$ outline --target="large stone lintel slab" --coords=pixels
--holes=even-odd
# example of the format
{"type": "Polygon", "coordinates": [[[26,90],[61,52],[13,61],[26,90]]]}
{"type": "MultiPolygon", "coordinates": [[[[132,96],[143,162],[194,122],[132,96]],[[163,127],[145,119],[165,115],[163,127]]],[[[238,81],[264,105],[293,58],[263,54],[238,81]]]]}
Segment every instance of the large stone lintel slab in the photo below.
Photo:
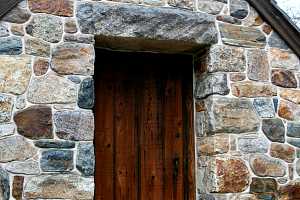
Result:
{"type": "Polygon", "coordinates": [[[87,2],[78,3],[77,14],[78,23],[82,33],[91,34],[96,35],[96,46],[114,49],[132,50],[139,51],[177,52],[190,52],[199,48],[213,44],[217,42],[217,33],[215,25],[215,19],[212,15],[173,8],[155,8],[138,5],[130,5],[119,3],[87,2]],[[127,45],[120,45],[120,41],[125,44],[127,45]]]}

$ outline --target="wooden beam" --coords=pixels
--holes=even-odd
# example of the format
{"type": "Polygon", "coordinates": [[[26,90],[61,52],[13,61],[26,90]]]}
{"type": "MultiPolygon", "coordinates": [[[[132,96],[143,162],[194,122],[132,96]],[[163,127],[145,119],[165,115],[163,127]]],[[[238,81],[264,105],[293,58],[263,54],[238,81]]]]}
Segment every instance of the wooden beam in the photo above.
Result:
{"type": "Polygon", "coordinates": [[[247,0],[251,6],[253,6],[265,21],[271,25],[273,29],[277,32],[292,50],[300,57],[300,33],[296,27],[283,12],[272,3],[272,0],[247,0]]]}

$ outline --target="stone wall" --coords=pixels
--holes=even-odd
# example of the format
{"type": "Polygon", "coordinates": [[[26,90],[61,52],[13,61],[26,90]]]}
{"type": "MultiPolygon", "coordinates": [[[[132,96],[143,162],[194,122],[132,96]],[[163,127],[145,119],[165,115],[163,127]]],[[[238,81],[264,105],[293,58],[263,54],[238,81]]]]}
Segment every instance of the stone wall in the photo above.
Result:
{"type": "Polygon", "coordinates": [[[244,0],[195,0],[122,0],[117,2],[68,0],[28,0],[22,2],[0,20],[0,199],[75,199],[86,200],[93,199],[94,181],[93,176],[95,163],[93,142],[94,128],[93,108],[94,100],[93,74],[94,68],[94,37],[99,46],[125,48],[118,41],[126,42],[126,46],[134,50],[149,50],[192,53],[210,46],[206,53],[195,54],[195,85],[197,157],[197,199],[236,200],[274,199],[286,200],[299,198],[300,184],[297,180],[300,174],[300,88],[300,68],[299,59],[244,0]]]}

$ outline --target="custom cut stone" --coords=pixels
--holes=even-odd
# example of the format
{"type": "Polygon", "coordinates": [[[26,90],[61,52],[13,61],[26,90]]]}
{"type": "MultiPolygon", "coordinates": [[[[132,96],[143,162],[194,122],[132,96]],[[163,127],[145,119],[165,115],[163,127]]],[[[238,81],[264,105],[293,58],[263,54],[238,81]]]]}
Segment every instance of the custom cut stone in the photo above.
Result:
{"type": "Polygon", "coordinates": [[[215,15],[220,13],[225,5],[224,3],[215,1],[201,0],[199,0],[198,3],[198,7],[199,11],[215,15]]]}
{"type": "Polygon", "coordinates": [[[201,98],[206,98],[207,96],[215,94],[226,95],[229,93],[229,89],[227,83],[227,75],[222,73],[223,74],[217,74],[208,74],[202,77],[198,80],[197,79],[196,88],[196,98],[203,99],[201,98]]]}
{"type": "Polygon", "coordinates": [[[94,107],[94,101],[95,97],[94,90],[94,82],[92,78],[86,78],[81,82],[80,87],[78,94],[78,106],[81,108],[90,109],[94,107]]]}
{"type": "Polygon", "coordinates": [[[291,70],[299,70],[300,68],[300,62],[298,56],[293,53],[289,51],[283,50],[276,48],[270,48],[270,63],[273,69],[274,68],[281,68],[291,70]]]}
{"type": "Polygon", "coordinates": [[[57,172],[72,171],[74,167],[73,160],[73,151],[67,150],[48,150],[42,152],[40,163],[41,165],[41,169],[46,172],[57,172]]]}
{"type": "Polygon", "coordinates": [[[21,38],[14,36],[10,36],[8,37],[0,37],[0,55],[18,55],[22,53],[22,49],[23,47],[21,38]]]}
{"type": "Polygon", "coordinates": [[[214,192],[223,193],[234,193],[243,192],[248,186],[250,181],[249,180],[250,174],[246,165],[243,160],[237,158],[223,157],[215,157],[217,158],[212,158],[212,159],[209,164],[209,173],[214,173],[209,178],[208,182],[209,192],[211,192],[216,193],[214,192]]]}
{"type": "Polygon", "coordinates": [[[229,150],[229,136],[227,135],[217,135],[209,137],[205,137],[198,139],[197,144],[197,146],[198,154],[203,155],[210,155],[223,154],[228,152],[229,150]]]}
{"type": "Polygon", "coordinates": [[[161,51],[166,50],[166,43],[172,42],[173,52],[182,52],[191,50],[199,45],[212,44],[217,43],[217,33],[215,25],[215,18],[209,14],[192,12],[186,10],[169,8],[143,6],[131,4],[114,4],[102,2],[78,2],[76,15],[81,32],[85,34],[101,35],[99,42],[105,42],[105,44],[111,47],[118,48],[120,45],[118,41],[123,39],[129,42],[127,47],[136,50],[150,49],[156,51],[161,51]],[[162,43],[153,43],[154,39],[156,41],[165,41],[162,43]]]}
{"type": "Polygon", "coordinates": [[[300,174],[300,160],[297,160],[296,165],[296,171],[299,176],[300,174]]]}
{"type": "Polygon", "coordinates": [[[242,0],[231,0],[230,3],[230,14],[231,16],[239,19],[243,19],[247,17],[249,12],[248,9],[248,3],[246,1],[242,0]]]}
{"type": "Polygon", "coordinates": [[[300,148],[300,139],[298,138],[287,138],[287,143],[288,143],[296,147],[300,148]]]}
{"type": "Polygon", "coordinates": [[[259,120],[254,110],[254,108],[250,100],[244,99],[228,98],[222,97],[218,97],[210,96],[205,102],[206,111],[205,116],[204,131],[209,134],[222,133],[238,133],[257,132],[259,125],[259,120]]]}
{"type": "Polygon", "coordinates": [[[72,0],[28,0],[29,9],[33,12],[36,13],[45,13],[54,15],[70,17],[73,16],[73,7],[74,1],[72,0]]]}
{"type": "Polygon", "coordinates": [[[241,20],[235,18],[227,15],[219,15],[215,18],[219,21],[220,21],[233,24],[241,25],[241,20]]]}
{"type": "Polygon", "coordinates": [[[284,88],[280,89],[280,97],[284,99],[292,102],[296,104],[300,104],[300,90],[294,89],[287,89],[284,88]]]}
{"type": "Polygon", "coordinates": [[[14,176],[13,180],[12,191],[12,195],[15,199],[16,200],[22,200],[23,188],[24,181],[24,177],[22,176],[14,176]]]}
{"type": "Polygon", "coordinates": [[[49,15],[35,15],[28,24],[26,28],[26,32],[30,35],[34,37],[39,38],[45,41],[53,43],[57,43],[57,42],[61,41],[63,33],[63,26],[61,18],[55,16],[49,15]]]}
{"type": "Polygon", "coordinates": [[[230,76],[230,81],[235,82],[242,81],[246,79],[246,75],[243,73],[231,73],[230,76]]]}
{"type": "Polygon", "coordinates": [[[95,42],[95,40],[94,35],[86,34],[79,34],[81,33],[73,34],[69,34],[65,33],[63,38],[65,42],[70,42],[90,44],[94,44],[95,42]]]}
{"type": "Polygon", "coordinates": [[[75,148],[75,142],[71,141],[55,140],[39,140],[34,142],[35,146],[36,146],[40,148],[55,148],[59,149],[62,148],[64,149],[75,148]]]}
{"type": "Polygon", "coordinates": [[[1,154],[0,158],[0,162],[4,162],[17,161],[23,161],[36,155],[37,151],[26,139],[20,136],[12,136],[2,139],[0,139],[0,154],[1,154]]]}
{"type": "Polygon", "coordinates": [[[236,82],[231,84],[232,93],[234,96],[241,97],[264,97],[275,96],[277,95],[277,91],[276,87],[271,84],[267,83],[263,83],[254,81],[245,81],[243,82],[236,82]]]}
{"type": "Polygon", "coordinates": [[[40,76],[46,74],[46,73],[48,70],[50,64],[48,59],[40,58],[36,58],[34,61],[33,67],[34,73],[36,76],[40,76]]]}
{"type": "Polygon", "coordinates": [[[226,23],[218,23],[222,39],[222,40],[225,44],[237,46],[250,47],[258,47],[263,48],[266,44],[266,38],[264,34],[257,28],[243,26],[239,26],[226,23]]]}
{"type": "Polygon", "coordinates": [[[11,30],[12,34],[16,35],[17,36],[24,36],[25,34],[24,30],[24,26],[22,25],[16,24],[12,24],[11,26],[11,30]]]}
{"type": "Polygon", "coordinates": [[[23,94],[28,86],[31,75],[31,58],[28,56],[0,56],[0,92],[6,93],[17,94],[23,94]]]}
{"type": "Polygon", "coordinates": [[[76,76],[68,76],[68,79],[72,81],[72,82],[77,84],[81,83],[81,81],[80,77],[76,76]]]}
{"type": "Polygon", "coordinates": [[[292,121],[300,121],[300,106],[297,104],[293,103],[289,101],[281,100],[279,106],[278,115],[283,118],[292,121]]]}
{"type": "Polygon", "coordinates": [[[25,50],[26,54],[37,56],[45,57],[49,57],[50,55],[50,44],[40,39],[36,38],[29,37],[25,37],[25,50]]]}
{"type": "Polygon", "coordinates": [[[86,141],[93,140],[94,136],[94,117],[92,111],[86,110],[81,110],[71,111],[65,110],[67,111],[59,111],[54,114],[54,121],[56,128],[56,133],[59,138],[69,140],[82,141],[86,141]]]}
{"type": "Polygon", "coordinates": [[[94,60],[95,54],[93,45],[74,43],[64,43],[59,45],[54,48],[52,53],[51,68],[56,72],[60,74],[74,74],[89,75],[93,75],[94,71],[94,60]]]}
{"type": "MultiPolygon", "coordinates": [[[[168,4],[172,6],[181,8],[190,9],[192,10],[195,9],[195,2],[190,0],[168,0],[168,4]]],[[[149,3],[147,4],[151,3],[149,1],[151,0],[149,0],[145,1],[149,3]]],[[[164,1],[160,1],[162,5],[163,2],[164,1]]],[[[155,1],[153,0],[152,0],[152,2],[155,1]]],[[[151,4],[153,5],[153,3],[151,4]]]]}
{"type": "Polygon", "coordinates": [[[244,153],[266,153],[268,152],[269,144],[268,140],[262,137],[260,137],[256,135],[246,135],[248,136],[243,136],[239,138],[238,139],[238,143],[239,151],[243,152],[244,153]]]}
{"type": "Polygon", "coordinates": [[[24,110],[17,112],[14,117],[14,120],[17,126],[17,130],[19,134],[23,135],[23,136],[34,140],[37,139],[53,138],[52,117],[52,112],[51,107],[37,105],[39,106],[33,106],[29,107],[24,110]]]}
{"type": "Polygon", "coordinates": [[[16,129],[15,124],[11,123],[6,123],[8,124],[1,124],[0,127],[0,138],[3,137],[7,136],[12,135],[14,134],[16,129]]]}
{"type": "Polygon", "coordinates": [[[281,177],[285,176],[287,172],[286,173],[287,168],[283,161],[280,160],[275,158],[272,158],[266,155],[262,154],[255,154],[250,157],[250,165],[255,175],[263,177],[281,177]]]}
{"type": "Polygon", "coordinates": [[[13,100],[11,96],[6,95],[2,94],[4,95],[0,95],[0,123],[6,122],[10,122],[12,113],[13,104],[13,100]]]}
{"type": "Polygon", "coordinates": [[[256,111],[258,115],[262,118],[274,118],[275,116],[275,111],[273,101],[271,99],[263,98],[256,98],[258,99],[254,99],[253,104],[256,111]]]}
{"type": "Polygon", "coordinates": [[[29,102],[34,103],[40,104],[55,103],[61,104],[62,103],[75,103],[77,98],[77,88],[75,84],[69,80],[63,77],[58,76],[53,74],[46,74],[45,76],[37,77],[33,77],[32,81],[30,83],[28,90],[27,98],[29,102]]]}
{"type": "Polygon", "coordinates": [[[15,104],[15,107],[18,109],[22,109],[26,107],[26,102],[25,95],[20,95],[18,96],[17,96],[15,104]]]}
{"type": "Polygon", "coordinates": [[[5,170],[0,167],[0,199],[3,200],[10,200],[10,180],[9,175],[5,170]]]}
{"type": "Polygon", "coordinates": [[[248,68],[247,73],[248,77],[250,80],[261,81],[269,81],[270,73],[270,67],[268,61],[267,55],[265,50],[255,49],[251,50],[247,50],[248,68]]]}
{"type": "Polygon", "coordinates": [[[292,146],[285,144],[272,143],[271,146],[270,151],[270,155],[273,157],[281,159],[289,163],[292,163],[294,161],[295,157],[295,150],[292,146]]]}
{"type": "Polygon", "coordinates": [[[275,179],[271,178],[261,178],[253,177],[250,186],[250,193],[276,193],[278,188],[278,185],[275,179]]]}
{"type": "Polygon", "coordinates": [[[63,174],[61,175],[46,175],[26,177],[25,180],[26,183],[24,189],[24,197],[30,199],[42,198],[47,199],[55,199],[53,198],[59,199],[63,198],[64,199],[77,199],[92,200],[94,197],[94,178],[84,178],[80,176],[76,175],[68,174],[63,174]]]}
{"type": "Polygon", "coordinates": [[[245,71],[246,67],[246,59],[244,53],[245,55],[245,50],[241,48],[237,47],[232,47],[221,45],[215,45],[210,48],[207,63],[208,63],[207,70],[209,72],[216,72],[220,71],[225,72],[241,72],[245,71]]]}
{"type": "Polygon", "coordinates": [[[28,10],[21,7],[22,6],[17,6],[11,10],[5,15],[3,16],[1,20],[12,23],[21,24],[22,24],[28,21],[31,15],[29,11],[28,10]]]}
{"type": "Polygon", "coordinates": [[[289,49],[288,45],[285,42],[285,41],[274,31],[273,30],[268,40],[268,43],[270,47],[275,47],[281,49],[285,49],[285,50],[289,49]]]}
{"type": "Polygon", "coordinates": [[[296,88],[297,86],[297,81],[295,76],[293,72],[288,70],[277,69],[273,69],[272,72],[272,77],[271,79],[273,84],[281,87],[290,88],[296,88]]]}
{"type": "Polygon", "coordinates": [[[76,167],[84,176],[93,176],[94,174],[95,160],[94,147],[93,143],[79,143],[78,148],[77,156],[76,167]]]}
{"type": "Polygon", "coordinates": [[[288,200],[296,200],[300,198],[300,183],[299,185],[300,179],[298,178],[294,180],[289,182],[289,183],[281,187],[279,192],[280,196],[280,200],[282,199],[283,200],[287,199],[288,200]]]}
{"type": "Polygon", "coordinates": [[[262,130],[264,134],[265,134],[267,138],[273,142],[282,142],[282,144],[285,140],[285,127],[281,119],[277,118],[272,118],[274,119],[263,119],[262,124],[262,130]]]}
{"type": "Polygon", "coordinates": [[[30,159],[31,160],[21,161],[14,161],[7,164],[5,168],[8,172],[16,174],[33,175],[41,174],[40,173],[39,162],[38,162],[34,160],[30,159]]]}
{"type": "Polygon", "coordinates": [[[287,125],[287,136],[292,137],[300,138],[300,123],[294,122],[288,122],[287,125]]]}
{"type": "Polygon", "coordinates": [[[76,33],[77,31],[77,27],[76,20],[72,18],[68,19],[65,19],[64,30],[66,33],[76,33]]]}
{"type": "Polygon", "coordinates": [[[0,24],[0,37],[5,37],[9,36],[9,32],[7,24],[1,23],[0,24]]]}

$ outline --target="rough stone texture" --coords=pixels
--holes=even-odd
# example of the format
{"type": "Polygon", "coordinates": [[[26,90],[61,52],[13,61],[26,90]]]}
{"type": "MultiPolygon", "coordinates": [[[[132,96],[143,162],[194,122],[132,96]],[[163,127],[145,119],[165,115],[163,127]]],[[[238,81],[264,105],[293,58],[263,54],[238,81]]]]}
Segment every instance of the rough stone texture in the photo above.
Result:
{"type": "Polygon", "coordinates": [[[34,160],[30,159],[31,160],[21,161],[14,161],[7,164],[5,168],[8,172],[16,174],[32,175],[36,175],[41,173],[40,172],[39,162],[38,162],[34,160]]]}
{"type": "Polygon", "coordinates": [[[29,102],[36,103],[46,104],[49,103],[71,103],[76,102],[77,95],[76,94],[76,86],[74,83],[67,79],[53,74],[47,74],[44,76],[38,77],[34,77],[31,81],[29,87],[27,97],[29,102]]]}
{"type": "Polygon", "coordinates": [[[299,176],[300,174],[300,160],[297,160],[296,165],[296,171],[299,176]]]}
{"type": "Polygon", "coordinates": [[[281,49],[285,49],[285,50],[289,49],[287,45],[276,32],[273,31],[270,36],[268,40],[268,43],[270,47],[275,47],[281,49]]]}
{"type": "Polygon", "coordinates": [[[215,94],[226,95],[229,93],[229,89],[227,83],[227,75],[222,73],[223,74],[219,74],[218,73],[214,74],[209,74],[205,75],[198,80],[197,79],[196,88],[196,98],[203,99],[201,98],[206,98],[207,96],[215,94]]]}
{"type": "Polygon", "coordinates": [[[273,69],[274,68],[281,68],[291,70],[300,70],[300,66],[299,59],[297,56],[289,51],[283,50],[276,48],[271,48],[270,51],[270,63],[273,69]]]}
{"type": "Polygon", "coordinates": [[[0,167],[0,199],[3,200],[10,200],[10,180],[9,175],[5,170],[0,167]]]}
{"type": "Polygon", "coordinates": [[[68,175],[46,175],[30,177],[26,177],[25,180],[26,183],[24,189],[24,194],[25,198],[34,199],[38,198],[51,199],[55,198],[60,199],[62,198],[67,199],[82,200],[80,199],[88,200],[92,200],[94,192],[94,178],[85,178],[75,175],[70,174],[68,175]]]}
{"type": "Polygon", "coordinates": [[[250,187],[250,192],[253,193],[259,194],[262,193],[276,193],[278,188],[278,185],[275,179],[271,178],[259,178],[254,177],[252,180],[250,187]]]}
{"type": "Polygon", "coordinates": [[[25,95],[20,95],[18,96],[17,97],[15,103],[15,107],[18,109],[22,109],[26,107],[26,102],[25,95]]]}
{"type": "Polygon", "coordinates": [[[262,124],[262,130],[264,134],[265,134],[268,139],[274,142],[284,142],[285,140],[285,127],[281,119],[277,118],[272,118],[274,119],[263,119],[262,124]]]}
{"type": "Polygon", "coordinates": [[[78,148],[77,159],[76,164],[76,168],[85,176],[92,176],[94,175],[95,161],[94,147],[93,143],[79,143],[78,148]]]}
{"type": "Polygon", "coordinates": [[[292,163],[294,161],[295,157],[295,150],[292,146],[285,144],[272,143],[271,146],[270,151],[270,155],[273,157],[281,159],[289,163],[292,163]]]}
{"type": "Polygon", "coordinates": [[[277,91],[276,87],[268,83],[263,83],[251,81],[246,81],[242,82],[236,82],[231,84],[231,91],[234,96],[241,97],[264,97],[275,96],[277,95],[277,91]]]}
{"type": "Polygon", "coordinates": [[[284,99],[292,102],[296,104],[300,104],[300,90],[294,89],[289,89],[284,88],[280,89],[280,97],[284,99]]]}
{"type": "Polygon", "coordinates": [[[13,180],[12,195],[15,199],[16,200],[22,200],[23,188],[24,181],[24,177],[22,176],[14,176],[13,180]]]}
{"type": "Polygon", "coordinates": [[[220,13],[224,7],[225,5],[224,3],[215,1],[203,0],[199,0],[198,3],[198,7],[199,11],[200,11],[211,14],[215,15],[220,13]]]}
{"type": "Polygon", "coordinates": [[[12,24],[11,27],[11,29],[10,29],[12,33],[13,34],[17,36],[23,36],[25,35],[24,26],[22,25],[16,24],[12,24]]]}
{"type": "Polygon", "coordinates": [[[28,3],[29,7],[32,12],[39,13],[44,13],[62,16],[66,16],[68,17],[73,16],[73,0],[29,0],[28,3]]]}
{"type": "Polygon", "coordinates": [[[22,24],[28,21],[31,15],[29,11],[28,10],[23,8],[19,6],[18,6],[14,8],[11,11],[3,17],[2,18],[1,20],[8,22],[19,24],[22,24]]]}
{"type": "Polygon", "coordinates": [[[193,44],[193,46],[216,43],[217,39],[216,30],[213,17],[203,13],[195,13],[179,9],[165,8],[157,8],[142,6],[123,4],[110,4],[102,2],[83,2],[77,4],[77,15],[79,26],[82,33],[99,35],[105,38],[105,36],[122,38],[125,39],[136,38],[150,40],[154,39],[160,41],[169,41],[193,44]]]}
{"type": "Polygon", "coordinates": [[[94,71],[94,47],[91,45],[84,44],[68,43],[64,43],[62,44],[57,46],[53,49],[52,53],[51,68],[56,72],[60,74],[75,74],[88,75],[92,75],[94,71]]]}
{"type": "Polygon", "coordinates": [[[51,107],[45,106],[32,106],[30,107],[29,107],[24,110],[17,112],[14,117],[14,120],[17,126],[18,133],[26,137],[35,140],[33,139],[38,139],[53,138],[52,117],[52,112],[51,107]]]}
{"type": "Polygon", "coordinates": [[[225,98],[213,97],[209,97],[206,101],[206,118],[205,131],[210,134],[219,133],[238,133],[253,132],[257,131],[259,125],[259,121],[252,104],[251,101],[245,99],[225,98]]]}
{"type": "Polygon", "coordinates": [[[6,122],[10,122],[11,118],[12,109],[13,105],[13,100],[11,96],[6,95],[2,94],[4,95],[0,95],[0,123],[6,122]]]}
{"type": "Polygon", "coordinates": [[[48,59],[40,58],[36,58],[34,61],[33,67],[34,73],[36,76],[40,76],[46,74],[47,70],[48,72],[49,64],[50,64],[48,59]]]}
{"type": "Polygon", "coordinates": [[[254,107],[258,115],[262,118],[274,118],[275,116],[275,112],[274,105],[272,100],[268,98],[256,98],[258,99],[254,99],[253,102],[254,107]]]}
{"type": "Polygon", "coordinates": [[[213,177],[209,178],[211,179],[209,184],[211,184],[210,187],[210,192],[229,193],[243,192],[248,186],[249,184],[249,174],[250,176],[248,169],[243,160],[234,158],[220,157],[215,157],[217,158],[213,158],[210,162],[210,171],[213,172],[213,177]]]}
{"type": "Polygon", "coordinates": [[[261,81],[269,81],[270,73],[270,67],[268,61],[267,55],[265,50],[255,49],[251,50],[247,50],[248,69],[247,73],[248,77],[250,80],[261,81]]]}
{"type": "Polygon", "coordinates": [[[45,41],[55,43],[59,42],[62,38],[63,31],[63,27],[62,20],[59,18],[55,16],[47,15],[35,15],[26,27],[26,32],[30,35],[41,39],[45,41]]]}
{"type": "Polygon", "coordinates": [[[72,18],[68,19],[66,19],[65,22],[64,27],[64,31],[67,33],[76,33],[78,31],[77,27],[76,20],[72,18]]]}
{"type": "Polygon", "coordinates": [[[16,129],[15,124],[11,123],[6,123],[8,124],[1,124],[0,127],[0,138],[3,137],[7,136],[12,135],[14,134],[16,129]]]}
{"type": "Polygon", "coordinates": [[[94,93],[94,82],[92,78],[86,78],[81,82],[80,87],[78,94],[78,105],[80,108],[91,109],[94,107],[95,94],[94,93]]]}
{"type": "Polygon", "coordinates": [[[239,151],[243,152],[244,153],[266,153],[268,152],[269,144],[268,140],[265,139],[265,138],[257,136],[258,135],[246,135],[248,136],[243,136],[238,138],[238,143],[239,151]]]}
{"type": "Polygon", "coordinates": [[[67,150],[46,150],[48,151],[43,151],[41,155],[41,161],[40,159],[41,168],[43,171],[50,172],[55,172],[72,171],[74,167],[73,160],[73,151],[67,150]]]}
{"type": "Polygon", "coordinates": [[[290,88],[296,88],[297,86],[297,80],[293,72],[288,70],[277,69],[273,69],[275,70],[272,70],[272,78],[271,76],[272,82],[273,84],[281,87],[290,88]]]}
{"type": "Polygon", "coordinates": [[[218,15],[216,19],[219,21],[223,21],[222,22],[234,24],[241,25],[241,20],[235,18],[230,16],[224,15],[218,15]]]}
{"type": "Polygon", "coordinates": [[[0,37],[5,37],[9,36],[9,32],[7,24],[1,23],[0,24],[0,37]]]}
{"type": "Polygon", "coordinates": [[[215,135],[215,136],[199,138],[197,142],[197,151],[199,155],[210,155],[223,154],[228,152],[229,150],[229,136],[227,135],[215,135]]]}
{"type": "Polygon", "coordinates": [[[250,27],[240,26],[230,24],[226,23],[218,23],[222,39],[222,41],[226,44],[238,46],[249,47],[264,47],[266,43],[266,38],[265,36],[259,29],[250,27]]]}
{"type": "Polygon", "coordinates": [[[241,72],[245,71],[246,67],[246,59],[244,54],[245,50],[241,48],[236,48],[227,46],[215,45],[211,48],[210,47],[207,64],[208,62],[207,71],[210,72],[215,72],[219,71],[228,72],[241,72]]]}
{"type": "Polygon", "coordinates": [[[36,38],[29,37],[25,37],[25,50],[26,54],[37,56],[45,57],[49,57],[50,55],[50,44],[40,39],[36,38]]]}
{"type": "Polygon", "coordinates": [[[31,58],[27,56],[0,56],[0,92],[16,94],[20,94],[24,93],[28,85],[31,75],[31,58]]]}
{"type": "Polygon", "coordinates": [[[242,81],[246,79],[246,75],[243,73],[232,73],[228,76],[230,77],[230,81],[235,82],[242,81]]]}
{"type": "Polygon", "coordinates": [[[246,1],[242,0],[231,0],[230,3],[230,14],[231,16],[239,19],[243,19],[247,17],[249,12],[248,9],[248,3],[246,1]]]}
{"type": "Polygon", "coordinates": [[[298,138],[287,138],[287,143],[288,143],[296,147],[300,148],[300,139],[298,138]]]}
{"type": "Polygon", "coordinates": [[[36,147],[43,148],[55,148],[60,149],[60,148],[64,149],[75,148],[75,142],[71,141],[57,140],[39,140],[34,142],[36,147]]]}
{"type": "Polygon", "coordinates": [[[300,138],[300,123],[294,122],[288,122],[287,125],[287,136],[292,137],[300,138]]]}
{"type": "Polygon", "coordinates": [[[35,148],[24,138],[20,136],[12,136],[4,139],[0,139],[0,154],[1,154],[0,158],[0,162],[4,162],[17,161],[23,161],[34,156],[37,152],[35,148]]]}
{"type": "Polygon", "coordinates": [[[82,140],[93,140],[94,136],[94,119],[93,114],[91,111],[83,110],[79,110],[75,111],[59,111],[54,114],[54,124],[55,122],[57,136],[62,139],[75,140],[75,141],[82,140]]]}
{"type": "MultiPolygon", "coordinates": [[[[172,6],[181,8],[190,9],[195,9],[195,2],[190,0],[168,0],[168,4],[172,6]]],[[[146,0],[145,2],[149,4],[163,5],[163,1],[151,0],[146,0]],[[154,3],[155,2],[157,3],[154,3]]]]}
{"type": "Polygon", "coordinates": [[[66,42],[84,43],[87,44],[94,44],[95,42],[94,36],[89,34],[79,34],[81,33],[73,34],[69,34],[65,33],[64,36],[63,40],[66,42]]]}
{"type": "Polygon", "coordinates": [[[286,165],[281,160],[269,157],[269,156],[262,154],[255,154],[257,155],[252,155],[250,159],[250,165],[255,175],[263,177],[282,177],[286,175],[286,165]]]}
{"type": "Polygon", "coordinates": [[[18,55],[22,53],[22,49],[23,47],[21,38],[14,36],[10,36],[8,37],[0,37],[0,55],[18,55]]]}
{"type": "Polygon", "coordinates": [[[291,102],[283,100],[281,100],[279,105],[278,114],[281,117],[288,120],[295,121],[300,121],[300,106],[291,102]]]}

